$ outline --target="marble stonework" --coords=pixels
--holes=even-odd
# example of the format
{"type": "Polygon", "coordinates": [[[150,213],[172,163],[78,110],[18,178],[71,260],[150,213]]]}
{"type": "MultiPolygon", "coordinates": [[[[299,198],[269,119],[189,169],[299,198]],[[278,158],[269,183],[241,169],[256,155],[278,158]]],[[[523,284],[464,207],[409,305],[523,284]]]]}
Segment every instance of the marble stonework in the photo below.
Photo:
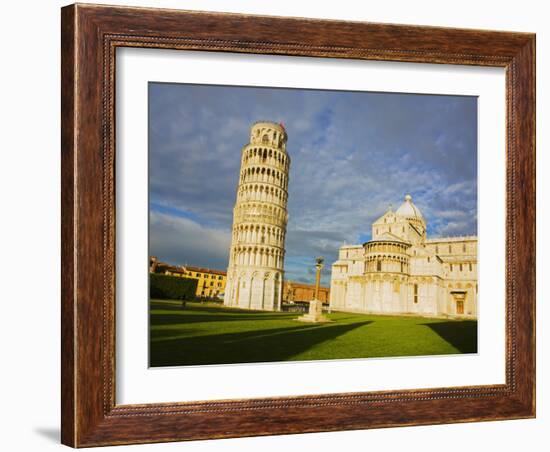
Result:
{"type": "Polygon", "coordinates": [[[313,300],[309,302],[309,309],[307,313],[301,316],[296,319],[298,321],[310,323],[321,323],[332,322],[327,317],[323,315],[322,311],[323,307],[322,301],[318,300],[313,300]]]}
{"type": "Polygon", "coordinates": [[[251,129],[249,144],[243,147],[241,154],[241,166],[233,217],[232,237],[224,302],[225,306],[264,310],[280,310],[283,290],[283,272],[286,229],[288,218],[287,208],[290,159],[286,151],[287,133],[281,124],[261,121],[254,124],[251,129]]]}
{"type": "Polygon", "coordinates": [[[391,208],[372,224],[372,240],[361,245],[345,245],[340,248],[338,260],[332,265],[330,296],[331,310],[381,314],[410,314],[439,317],[477,318],[477,236],[427,238],[426,223],[419,209],[413,202],[411,196],[407,195],[402,205],[394,212],[391,208]]]}

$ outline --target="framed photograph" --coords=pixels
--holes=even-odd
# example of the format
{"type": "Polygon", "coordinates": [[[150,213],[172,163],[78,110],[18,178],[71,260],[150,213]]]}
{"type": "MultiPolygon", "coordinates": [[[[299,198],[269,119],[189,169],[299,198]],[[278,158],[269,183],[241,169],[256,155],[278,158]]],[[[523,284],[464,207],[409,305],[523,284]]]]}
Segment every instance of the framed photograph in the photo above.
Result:
{"type": "Polygon", "coordinates": [[[524,418],[535,417],[535,38],[534,34],[77,4],[62,8],[62,443],[78,447],[524,418]]]}

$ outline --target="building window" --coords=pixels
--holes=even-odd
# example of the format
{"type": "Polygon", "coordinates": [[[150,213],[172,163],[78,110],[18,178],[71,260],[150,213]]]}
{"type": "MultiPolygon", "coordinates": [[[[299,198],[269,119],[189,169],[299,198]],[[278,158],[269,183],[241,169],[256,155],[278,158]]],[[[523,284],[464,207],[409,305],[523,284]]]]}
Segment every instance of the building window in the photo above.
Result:
{"type": "Polygon", "coordinates": [[[472,269],[472,265],[473,264],[469,263],[469,270],[471,273],[472,269]]]}
{"type": "Polygon", "coordinates": [[[449,247],[449,253],[452,253],[452,249],[450,244],[449,247]]]}
{"type": "Polygon", "coordinates": [[[414,293],[414,303],[418,303],[418,285],[416,284],[415,283],[413,287],[414,293]]]}
{"type": "Polygon", "coordinates": [[[439,249],[437,245],[436,244],[435,251],[437,255],[439,253],[439,249]]]}
{"type": "Polygon", "coordinates": [[[462,251],[465,252],[466,252],[466,244],[463,244],[462,251]]]}
{"type": "Polygon", "coordinates": [[[450,269],[451,273],[453,270],[453,266],[454,265],[450,264],[450,269]]]}
{"type": "Polygon", "coordinates": [[[402,261],[400,264],[400,270],[402,274],[403,272],[403,266],[404,268],[403,263],[402,261]]]}
{"type": "Polygon", "coordinates": [[[379,273],[382,269],[382,263],[379,259],[376,263],[376,269],[379,273]]]}
{"type": "Polygon", "coordinates": [[[463,265],[461,264],[459,264],[459,269],[461,273],[463,270],[463,265]]]}
{"type": "Polygon", "coordinates": [[[430,263],[430,257],[427,257],[427,262],[430,263]]]}

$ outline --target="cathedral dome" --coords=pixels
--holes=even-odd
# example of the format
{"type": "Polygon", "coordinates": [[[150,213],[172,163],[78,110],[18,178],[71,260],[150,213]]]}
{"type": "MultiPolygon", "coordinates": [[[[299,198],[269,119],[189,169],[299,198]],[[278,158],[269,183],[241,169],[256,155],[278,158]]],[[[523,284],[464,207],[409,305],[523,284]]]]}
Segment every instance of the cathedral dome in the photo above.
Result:
{"type": "Polygon", "coordinates": [[[412,197],[408,194],[406,194],[404,203],[396,210],[396,215],[407,218],[413,218],[423,220],[423,217],[419,209],[415,205],[412,201],[412,197]]]}

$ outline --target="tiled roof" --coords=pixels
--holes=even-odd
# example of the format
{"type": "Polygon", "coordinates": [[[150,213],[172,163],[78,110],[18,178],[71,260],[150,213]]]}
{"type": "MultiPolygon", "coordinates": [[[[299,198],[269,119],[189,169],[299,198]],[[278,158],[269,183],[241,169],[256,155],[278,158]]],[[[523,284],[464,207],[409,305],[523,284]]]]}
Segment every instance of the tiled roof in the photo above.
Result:
{"type": "Polygon", "coordinates": [[[226,276],[227,273],[224,271],[213,269],[199,267],[189,266],[185,266],[184,268],[188,271],[203,273],[214,274],[226,276]]]}
{"type": "MultiPolygon", "coordinates": [[[[315,285],[298,282],[290,281],[285,281],[284,283],[287,287],[289,284],[294,288],[298,288],[315,289],[315,285]]],[[[329,287],[320,286],[320,289],[325,290],[329,290],[329,287]]]]}

